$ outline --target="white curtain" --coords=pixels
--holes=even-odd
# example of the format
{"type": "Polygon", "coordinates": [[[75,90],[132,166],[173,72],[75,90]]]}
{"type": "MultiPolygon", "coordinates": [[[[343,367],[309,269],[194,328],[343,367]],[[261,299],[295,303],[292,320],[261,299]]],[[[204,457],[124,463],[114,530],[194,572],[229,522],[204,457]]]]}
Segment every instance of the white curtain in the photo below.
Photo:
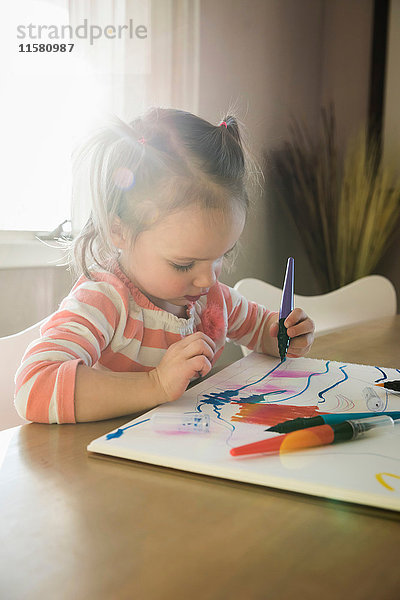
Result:
{"type": "MultiPolygon", "coordinates": [[[[83,91],[87,90],[87,77],[91,79],[92,85],[97,91],[96,100],[91,96],[92,108],[91,115],[97,122],[104,113],[114,113],[123,119],[130,121],[150,106],[168,106],[196,112],[198,107],[199,53],[199,0],[122,0],[82,2],[82,0],[69,0],[69,11],[70,25],[83,27],[86,19],[88,31],[91,24],[101,27],[113,26],[117,32],[119,26],[127,25],[130,29],[121,34],[121,39],[108,39],[104,37],[79,45],[77,57],[84,66],[81,73],[83,91]],[[139,34],[143,37],[129,36],[140,25],[139,34]],[[143,26],[147,28],[147,36],[145,39],[143,26]]],[[[73,208],[73,231],[78,231],[86,221],[90,210],[89,190],[81,188],[79,192],[79,204],[73,208]]],[[[84,108],[81,115],[88,115],[87,98],[82,96],[81,101],[84,108]]],[[[85,127],[82,122],[82,132],[85,127]]]]}
{"type": "Polygon", "coordinates": [[[68,0],[70,23],[75,28],[87,22],[87,29],[94,25],[103,29],[110,24],[117,31],[119,26],[130,25],[131,38],[127,29],[121,33],[121,38],[108,39],[104,36],[98,39],[78,44],[76,56],[86,63],[88,71],[102,89],[102,105],[99,109],[115,113],[124,118],[130,119],[151,105],[172,106],[195,112],[198,106],[199,48],[199,0],[102,0],[87,2],[80,0],[68,0]],[[134,32],[137,26],[141,26],[139,39],[134,32]],[[143,26],[147,28],[147,38],[143,37],[144,33],[143,26]]]}
{"type": "MultiPolygon", "coordinates": [[[[70,215],[71,180],[70,171],[70,153],[76,143],[104,113],[114,113],[124,119],[131,120],[149,106],[172,106],[196,112],[198,107],[199,0],[18,0],[18,2],[6,2],[3,8],[4,34],[0,39],[0,59],[2,75],[0,102],[5,119],[2,131],[1,151],[4,168],[5,207],[0,216],[0,230],[51,231],[70,215]],[[90,27],[127,27],[132,23],[133,34],[138,26],[147,26],[147,37],[142,39],[121,34],[121,38],[109,39],[104,35],[90,43],[90,27]],[[30,52],[28,48],[36,42],[54,44],[74,43],[72,52],[30,52]],[[24,26],[26,32],[29,22],[35,26],[34,36],[18,39],[25,51],[16,52],[16,26],[24,26]],[[46,27],[61,28],[69,25],[74,33],[79,26],[80,37],[63,35],[59,38],[51,38],[46,27]],[[44,26],[44,33],[38,36],[39,26],[44,26]],[[81,36],[86,25],[87,39],[81,36]]],[[[87,195],[83,192],[78,213],[74,215],[74,232],[81,226],[88,211],[87,195]]]]}
{"type": "Polygon", "coordinates": [[[199,62],[200,0],[152,0],[151,21],[152,33],[151,54],[151,71],[148,81],[147,99],[148,104],[170,106],[197,113],[198,109],[199,83],[199,62]]]}

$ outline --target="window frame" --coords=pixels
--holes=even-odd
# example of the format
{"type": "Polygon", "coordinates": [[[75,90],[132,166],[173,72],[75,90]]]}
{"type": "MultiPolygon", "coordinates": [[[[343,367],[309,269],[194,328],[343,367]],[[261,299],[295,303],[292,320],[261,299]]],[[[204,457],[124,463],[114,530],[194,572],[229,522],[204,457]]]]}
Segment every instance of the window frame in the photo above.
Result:
{"type": "Polygon", "coordinates": [[[41,240],[36,236],[47,232],[0,230],[0,269],[6,269],[36,267],[54,267],[65,262],[65,250],[56,245],[56,240],[41,240]]]}

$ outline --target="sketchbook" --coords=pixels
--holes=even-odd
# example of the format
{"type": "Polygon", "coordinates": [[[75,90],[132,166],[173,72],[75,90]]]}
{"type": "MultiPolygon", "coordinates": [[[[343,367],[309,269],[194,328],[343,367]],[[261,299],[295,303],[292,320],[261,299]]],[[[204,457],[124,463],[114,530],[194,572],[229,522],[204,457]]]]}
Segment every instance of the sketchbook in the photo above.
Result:
{"type": "Polygon", "coordinates": [[[179,400],[156,408],[122,426],[115,437],[108,439],[105,435],[91,442],[88,447],[89,451],[217,477],[394,510],[400,510],[400,428],[371,432],[362,439],[278,455],[257,455],[233,458],[229,452],[231,448],[278,435],[265,429],[283,421],[301,416],[313,416],[323,413],[379,412],[400,410],[400,395],[373,384],[400,378],[400,370],[306,358],[288,359],[282,363],[278,359],[255,353],[251,353],[218,373],[187,390],[179,400]],[[209,424],[207,432],[157,431],[154,427],[155,415],[173,418],[191,413],[201,415],[209,424]]]}

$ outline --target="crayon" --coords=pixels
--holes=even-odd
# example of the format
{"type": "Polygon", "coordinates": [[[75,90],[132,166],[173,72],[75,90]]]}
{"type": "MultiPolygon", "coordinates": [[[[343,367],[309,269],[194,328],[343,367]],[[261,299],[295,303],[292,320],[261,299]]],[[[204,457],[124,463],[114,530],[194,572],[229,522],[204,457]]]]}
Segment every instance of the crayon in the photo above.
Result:
{"type": "Polygon", "coordinates": [[[279,353],[281,361],[285,360],[290,340],[287,334],[287,330],[284,324],[285,320],[292,311],[294,304],[294,259],[290,256],[287,261],[287,265],[286,270],[283,288],[280,308],[279,315],[278,344],[279,353]]]}
{"type": "MultiPolygon", "coordinates": [[[[257,454],[280,454],[299,450],[312,447],[327,445],[339,442],[357,439],[369,431],[379,427],[393,427],[395,423],[390,416],[382,416],[356,420],[351,420],[331,425],[326,424],[296,431],[286,434],[233,448],[229,451],[232,456],[239,456],[257,454]]],[[[396,422],[396,424],[400,424],[400,420],[396,422]]]]}
{"type": "Polygon", "coordinates": [[[400,381],[386,381],[384,382],[374,384],[381,387],[383,387],[391,391],[400,392],[400,381]]]}
{"type": "Polygon", "coordinates": [[[385,412],[373,412],[351,413],[338,413],[322,414],[318,416],[312,417],[295,418],[295,419],[284,421],[265,430],[267,431],[281,433],[287,433],[298,430],[321,425],[328,424],[332,425],[338,423],[348,420],[370,418],[377,416],[387,415],[394,419],[400,419],[400,411],[389,411],[385,412]]]}

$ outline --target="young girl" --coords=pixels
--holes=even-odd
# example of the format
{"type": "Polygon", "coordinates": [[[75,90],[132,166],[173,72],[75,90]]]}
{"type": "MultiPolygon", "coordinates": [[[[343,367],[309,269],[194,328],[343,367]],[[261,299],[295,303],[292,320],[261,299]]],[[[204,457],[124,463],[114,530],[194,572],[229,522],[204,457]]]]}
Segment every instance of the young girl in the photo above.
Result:
{"type": "MultiPolygon", "coordinates": [[[[171,109],[152,109],[129,125],[117,119],[94,135],[80,157],[89,160],[92,203],[91,217],[74,244],[75,257],[82,275],[60,307],[41,328],[41,337],[28,347],[16,377],[15,405],[20,415],[34,422],[61,423],[101,420],[145,410],[180,397],[192,379],[207,374],[222,352],[227,338],[256,351],[278,356],[277,338],[278,316],[264,307],[248,301],[234,290],[218,281],[224,257],[233,251],[244,227],[248,205],[248,177],[247,162],[236,119],[229,115],[217,126],[187,112],[171,109]]],[[[313,341],[314,323],[297,307],[285,321],[291,339],[287,357],[306,355],[313,341]]]]}

